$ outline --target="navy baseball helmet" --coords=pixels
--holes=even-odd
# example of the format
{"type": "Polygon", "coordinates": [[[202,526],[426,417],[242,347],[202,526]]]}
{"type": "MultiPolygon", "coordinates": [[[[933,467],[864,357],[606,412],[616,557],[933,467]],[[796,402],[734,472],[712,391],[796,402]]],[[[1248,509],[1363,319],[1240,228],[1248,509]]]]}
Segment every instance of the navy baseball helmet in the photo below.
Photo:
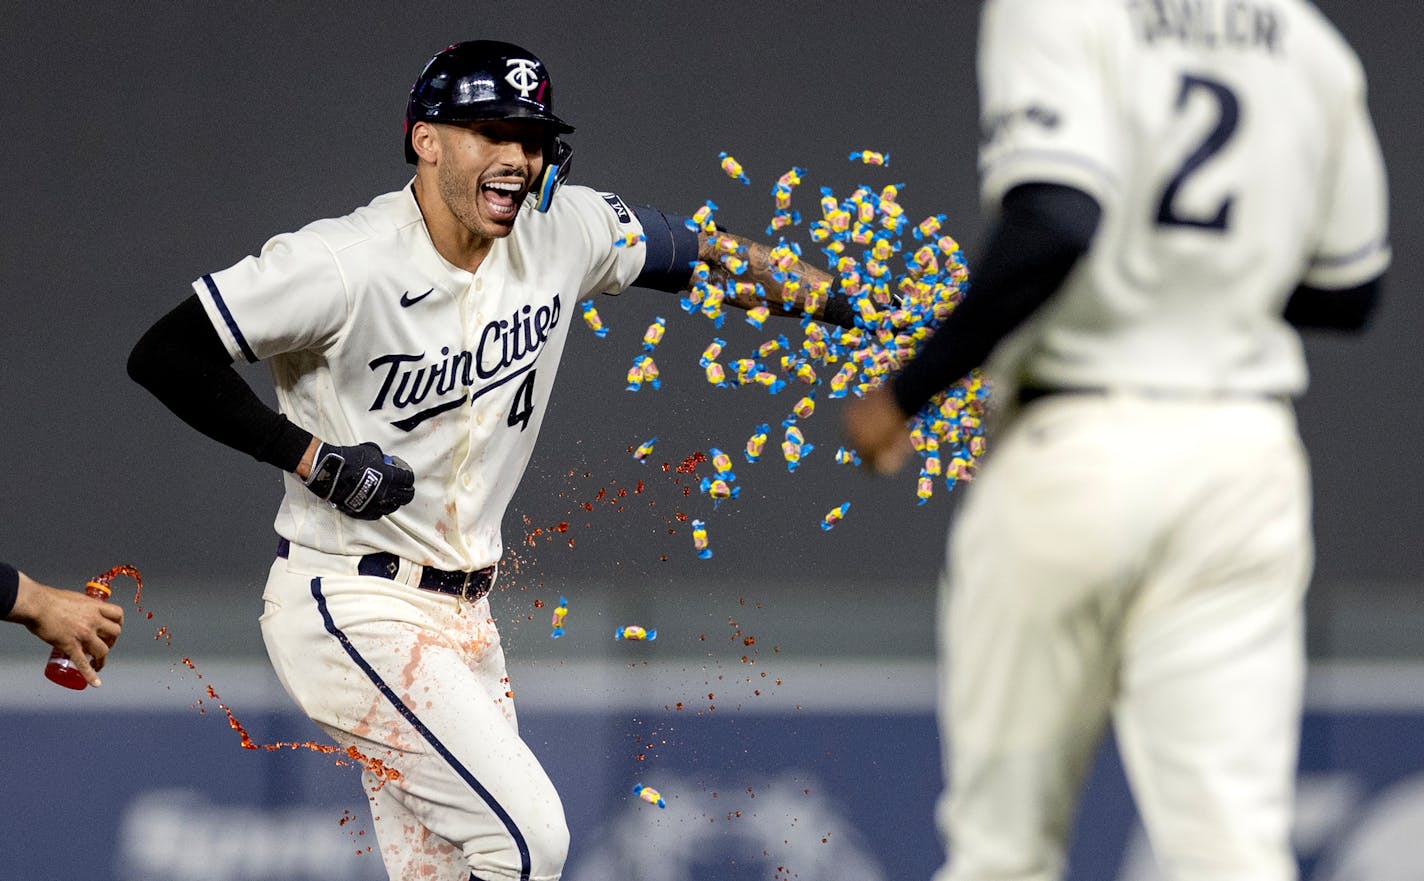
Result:
{"type": "Polygon", "coordinates": [[[551,84],[546,68],[534,54],[516,45],[498,41],[476,40],[452,44],[429,60],[410,92],[405,121],[405,154],[408,163],[415,164],[417,160],[411,141],[411,130],[416,122],[455,123],[482,120],[519,118],[547,123],[551,137],[546,162],[557,157],[557,134],[573,132],[573,128],[553,113],[551,107],[551,84]]]}

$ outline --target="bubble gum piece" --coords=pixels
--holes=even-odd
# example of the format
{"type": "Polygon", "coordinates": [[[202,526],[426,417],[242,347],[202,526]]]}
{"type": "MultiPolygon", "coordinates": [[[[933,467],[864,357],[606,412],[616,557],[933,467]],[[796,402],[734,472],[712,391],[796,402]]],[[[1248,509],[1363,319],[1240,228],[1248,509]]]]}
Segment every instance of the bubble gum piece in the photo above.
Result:
{"type": "Polygon", "coordinates": [[[789,348],[789,341],[785,335],[779,335],[774,339],[765,341],[759,346],[757,351],[759,357],[766,358],[777,351],[789,348]]]}
{"type": "Polygon", "coordinates": [[[726,384],[725,370],[721,364],[716,362],[711,362],[706,365],[705,370],[708,383],[720,387],[726,384]]]}
{"type": "Polygon", "coordinates": [[[627,390],[638,391],[644,383],[651,384],[655,389],[660,387],[660,371],[651,357],[646,355],[635,357],[633,366],[629,370],[627,376],[628,385],[627,390]]]}
{"type": "Polygon", "coordinates": [[[693,519],[691,523],[695,551],[700,559],[707,559],[712,556],[712,552],[709,546],[708,536],[704,521],[697,519],[693,519]]]}
{"type": "Polygon", "coordinates": [[[808,395],[803,397],[793,406],[793,413],[800,419],[808,418],[814,413],[815,407],[814,395],[808,395]]]}
{"type": "Polygon", "coordinates": [[[666,328],[666,322],[664,318],[660,317],[656,317],[654,322],[648,326],[643,337],[643,347],[645,351],[652,352],[662,339],[666,328]]]}
{"type": "Polygon", "coordinates": [[[742,166],[737,160],[725,152],[720,152],[719,157],[722,169],[732,178],[739,180],[744,184],[749,185],[750,181],[744,173],[742,166]]]}
{"type": "Polygon", "coordinates": [[[640,462],[644,462],[649,455],[653,452],[657,438],[653,437],[639,445],[633,454],[633,458],[640,462]]]}
{"type": "Polygon", "coordinates": [[[925,457],[924,471],[927,475],[934,476],[939,476],[941,473],[941,461],[938,455],[931,455],[925,457]]]}
{"type": "Polygon", "coordinates": [[[830,530],[844,517],[850,506],[850,502],[845,502],[828,512],[824,517],[821,524],[821,528],[826,531],[830,530]]]}
{"type": "Polygon", "coordinates": [[[779,215],[789,208],[792,192],[792,187],[779,181],[772,189],[775,207],[779,215]]]}
{"type": "Polygon", "coordinates": [[[774,373],[768,370],[762,370],[755,374],[752,379],[766,387],[770,394],[777,394],[786,384],[786,380],[778,376],[774,373]]]}
{"type": "Polygon", "coordinates": [[[849,384],[855,373],[856,369],[854,362],[846,361],[831,379],[829,397],[834,398],[841,398],[846,395],[849,384]]]}
{"type": "Polygon", "coordinates": [[[782,445],[783,456],[788,466],[788,471],[794,471],[797,466],[805,455],[809,454],[814,447],[806,443],[800,430],[793,425],[788,425],[786,429],[785,438],[782,445]]]}
{"type": "Polygon", "coordinates": [[[918,478],[917,485],[917,495],[919,499],[918,505],[922,505],[929,501],[933,492],[933,480],[928,474],[923,474],[918,478]]]}
{"type": "Polygon", "coordinates": [[[632,247],[638,244],[646,241],[646,235],[639,233],[624,233],[614,239],[613,243],[615,247],[632,247]]]}
{"type": "Polygon", "coordinates": [[[727,270],[734,275],[740,275],[746,272],[747,268],[746,261],[734,254],[729,254],[721,257],[720,261],[727,270]]]}
{"type": "Polygon", "coordinates": [[[721,477],[727,480],[735,480],[735,475],[732,470],[732,466],[731,457],[727,454],[719,449],[714,447],[709,449],[708,454],[715,469],[721,477]]]}
{"type": "Polygon", "coordinates": [[[633,787],[632,792],[646,802],[653,804],[662,809],[665,809],[667,805],[662,795],[656,789],[638,784],[633,787]]]}
{"type": "Polygon", "coordinates": [[[938,269],[938,263],[935,250],[930,245],[925,245],[918,249],[911,258],[912,263],[923,272],[928,273],[935,273],[938,269]]]}
{"type": "Polygon", "coordinates": [[[750,464],[758,461],[763,453],[769,431],[769,424],[763,423],[758,426],[748,440],[745,449],[745,457],[750,464]]]}
{"type": "Polygon", "coordinates": [[[561,595],[559,604],[553,611],[551,626],[552,628],[551,637],[556,639],[562,637],[565,632],[563,625],[568,612],[568,603],[566,598],[561,595]]]}
{"type": "Polygon", "coordinates": [[[649,630],[637,625],[627,625],[617,629],[615,633],[615,639],[620,640],[631,640],[652,641],[656,639],[657,632],[655,629],[649,630]]]}
{"type": "Polygon", "coordinates": [[[732,368],[738,384],[743,384],[753,377],[762,369],[760,364],[754,359],[750,358],[743,358],[730,362],[730,367],[732,368]]]}
{"type": "Polygon", "coordinates": [[[786,210],[778,210],[774,215],[772,220],[766,229],[766,235],[770,236],[792,225],[799,225],[801,221],[801,216],[799,212],[786,210]]]}
{"type": "Polygon", "coordinates": [[[692,218],[685,219],[684,223],[687,228],[695,232],[700,231],[710,234],[716,231],[716,227],[713,218],[718,205],[708,200],[704,205],[695,212],[692,218]]]}
{"type": "Polygon", "coordinates": [[[795,305],[798,293],[803,287],[799,275],[791,273],[783,273],[777,272],[773,274],[782,284],[782,309],[790,313],[795,305]]]}
{"type": "Polygon", "coordinates": [[[746,322],[758,329],[762,328],[767,317],[770,311],[768,307],[764,305],[760,305],[747,310],[746,322]]]}
{"type": "Polygon", "coordinates": [[[848,155],[851,161],[859,160],[864,164],[869,165],[886,166],[889,162],[889,155],[884,153],[866,150],[853,152],[848,155]]]}
{"type": "Polygon", "coordinates": [[[644,379],[644,375],[640,359],[635,359],[634,363],[629,369],[626,376],[627,382],[626,390],[632,391],[636,391],[640,390],[644,379]]]}
{"type": "Polygon", "coordinates": [[[768,257],[771,266],[782,271],[787,271],[798,262],[802,252],[798,243],[787,243],[783,240],[769,250],[768,257]]]}
{"type": "Polygon", "coordinates": [[[947,214],[937,214],[929,217],[924,220],[917,226],[913,232],[914,237],[918,240],[924,240],[931,239],[941,230],[943,222],[947,219],[947,214]]]}
{"type": "Polygon", "coordinates": [[[700,491],[709,496],[714,502],[714,506],[724,500],[729,499],[734,499],[740,494],[740,487],[733,487],[726,480],[704,477],[700,484],[700,491]]]}
{"type": "Polygon", "coordinates": [[[591,300],[584,300],[581,305],[583,317],[586,323],[595,334],[600,337],[606,337],[608,330],[603,324],[600,316],[591,300]]]}
{"type": "Polygon", "coordinates": [[[700,360],[700,365],[705,369],[718,357],[726,344],[725,340],[714,338],[704,351],[700,360]]]}
{"type": "Polygon", "coordinates": [[[855,450],[849,450],[843,446],[839,447],[835,455],[835,460],[838,464],[859,466],[862,461],[855,450]]]}

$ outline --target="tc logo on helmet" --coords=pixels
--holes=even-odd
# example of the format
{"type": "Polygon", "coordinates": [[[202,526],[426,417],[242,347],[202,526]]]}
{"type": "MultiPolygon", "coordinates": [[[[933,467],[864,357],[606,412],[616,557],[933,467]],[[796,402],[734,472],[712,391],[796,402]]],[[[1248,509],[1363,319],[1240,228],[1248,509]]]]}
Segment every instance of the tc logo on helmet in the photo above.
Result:
{"type": "Polygon", "coordinates": [[[526,59],[508,59],[507,64],[510,69],[505,79],[513,88],[519,90],[521,97],[528,98],[530,92],[541,82],[537,70],[537,62],[526,59]]]}

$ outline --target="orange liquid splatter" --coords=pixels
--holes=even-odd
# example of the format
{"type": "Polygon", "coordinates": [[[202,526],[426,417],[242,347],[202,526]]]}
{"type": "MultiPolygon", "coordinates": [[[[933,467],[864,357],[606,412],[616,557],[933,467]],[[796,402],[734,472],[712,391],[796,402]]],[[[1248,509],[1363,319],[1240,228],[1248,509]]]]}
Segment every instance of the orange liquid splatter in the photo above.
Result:
{"type": "MultiPolygon", "coordinates": [[[[214,687],[210,683],[205,690],[208,697],[219,705],[227,717],[231,728],[238,733],[242,749],[274,751],[285,749],[305,749],[324,754],[344,753],[351,761],[362,766],[379,780],[378,789],[390,781],[401,778],[400,771],[385,765],[384,760],[366,756],[354,747],[344,749],[335,745],[319,744],[313,741],[303,743],[279,742],[268,744],[257,744],[229,707],[222,703],[214,687]]],[[[134,604],[139,613],[144,611],[141,605],[143,586],[142,574],[137,568],[129,565],[119,565],[92,580],[107,585],[117,576],[124,575],[131,577],[136,585],[134,604]]],[[[199,679],[203,678],[192,659],[184,656],[180,662],[199,679]]],[[[171,633],[167,626],[161,626],[154,638],[167,640],[167,644],[171,645],[171,633]]],[[[146,618],[151,620],[154,614],[148,611],[146,618]]]]}

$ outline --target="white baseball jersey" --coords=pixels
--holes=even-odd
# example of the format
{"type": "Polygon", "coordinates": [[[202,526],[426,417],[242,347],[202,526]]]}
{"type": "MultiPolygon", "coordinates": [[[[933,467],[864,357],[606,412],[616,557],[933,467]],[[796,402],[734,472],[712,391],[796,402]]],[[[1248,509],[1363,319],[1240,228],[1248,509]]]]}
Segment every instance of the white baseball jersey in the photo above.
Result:
{"type": "Polygon", "coordinates": [[[1095,243],[1056,297],[996,357],[994,367],[1003,378],[1049,386],[1118,386],[1210,392],[1292,394],[1305,389],[1306,372],[1298,336],[1281,318],[1285,300],[1300,281],[1322,288],[1347,288],[1379,276],[1387,266],[1385,174],[1377,141],[1366,111],[1364,76],[1357,57],[1323,16],[1304,0],[1206,0],[1192,4],[1121,0],[991,0],[984,11],[979,54],[983,141],[980,159],[983,199],[992,211],[1011,187],[1028,181],[1067,184],[1092,194],[1105,209],[1095,243]]]}
{"type": "Polygon", "coordinates": [[[941,596],[941,721],[949,786],[939,814],[951,859],[935,881],[1054,881],[1062,877],[1066,843],[1084,776],[1110,723],[1163,878],[1295,881],[1290,829],[1305,662],[1303,604],[1312,565],[1309,470],[1286,395],[1302,390],[1306,376],[1299,339],[1281,313],[1298,282],[1340,290],[1374,279],[1387,265],[1385,180],[1357,58],[1317,10],[1301,0],[988,0],[981,22],[982,196],[992,209],[1017,184],[1046,181],[1093,194],[1104,210],[1095,240],[1051,300],[993,355],[994,379],[1106,393],[1046,395],[1003,421],[955,519],[941,596]]]}
{"type": "Polygon", "coordinates": [[[436,253],[410,186],[339,218],[323,220],[267,241],[260,254],[194,281],[194,288],[234,359],[269,360],[281,408],[291,421],[334,445],[376,442],[385,453],[403,458],[416,474],[414,501],[376,522],[352,519],[316,497],[289,473],[275,530],[295,544],[329,553],[355,555],[384,550],[422,565],[451,570],[479,570],[501,557],[500,522],[533,451],[578,299],[596,292],[619,292],[634,282],[643,266],[646,246],[615,247],[621,236],[642,231],[636,217],[617,196],[577,186],[562,187],[548,214],[524,210],[509,237],[499,238],[474,274],[453,266],[436,253]]]}

